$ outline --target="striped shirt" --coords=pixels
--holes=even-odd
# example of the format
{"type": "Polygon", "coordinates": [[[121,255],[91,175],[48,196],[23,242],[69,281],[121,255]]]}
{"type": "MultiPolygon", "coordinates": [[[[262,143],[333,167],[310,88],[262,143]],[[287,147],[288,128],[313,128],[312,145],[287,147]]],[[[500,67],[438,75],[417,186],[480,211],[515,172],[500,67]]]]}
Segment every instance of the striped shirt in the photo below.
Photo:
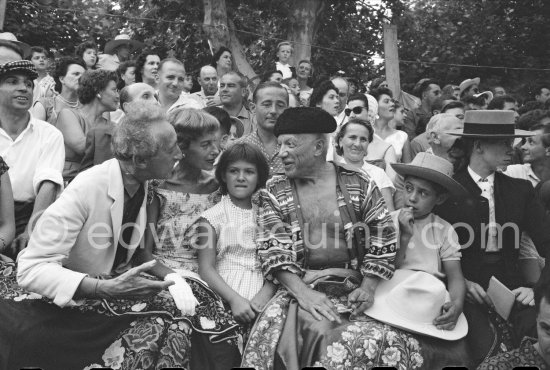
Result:
{"type": "MultiPolygon", "coordinates": [[[[396,250],[396,231],[380,192],[372,180],[365,174],[336,163],[337,183],[336,193],[338,208],[347,242],[362,248],[364,257],[358,266],[352,262],[352,267],[359,269],[364,276],[373,275],[389,280],[393,275],[396,250]],[[348,211],[341,186],[345,186],[350,196],[356,220],[368,229],[368,239],[363,228],[358,229],[360,233],[354,233],[352,218],[348,211]]],[[[272,177],[266,185],[267,191],[260,194],[259,205],[259,229],[256,241],[263,272],[268,280],[273,280],[276,272],[284,270],[303,276],[304,270],[304,248],[301,231],[295,207],[291,181],[284,175],[272,177]]]]}

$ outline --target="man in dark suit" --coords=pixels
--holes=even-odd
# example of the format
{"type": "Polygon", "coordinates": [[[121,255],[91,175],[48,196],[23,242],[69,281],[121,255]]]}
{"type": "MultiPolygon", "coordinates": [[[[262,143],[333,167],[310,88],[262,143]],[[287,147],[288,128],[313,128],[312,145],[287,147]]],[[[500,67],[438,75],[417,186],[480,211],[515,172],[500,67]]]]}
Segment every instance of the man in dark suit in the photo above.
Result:
{"type": "Polygon", "coordinates": [[[514,138],[532,136],[531,132],[514,129],[514,111],[468,111],[465,116],[464,129],[454,130],[447,133],[462,137],[468,165],[456,172],[453,178],[469,191],[471,197],[463,202],[444,204],[438,211],[439,215],[455,226],[462,246],[462,267],[467,286],[466,303],[464,310],[469,322],[470,331],[468,338],[475,359],[480,360],[488,353],[494,340],[494,334],[489,324],[487,307],[493,305],[486,292],[492,275],[508,287],[516,295],[516,302],[509,320],[512,325],[516,340],[521,340],[524,335],[536,335],[535,324],[534,297],[531,283],[523,280],[518,264],[519,240],[522,231],[527,231],[532,238],[541,256],[546,256],[550,245],[550,224],[542,205],[528,181],[509,177],[496,170],[510,163],[514,138]]]}

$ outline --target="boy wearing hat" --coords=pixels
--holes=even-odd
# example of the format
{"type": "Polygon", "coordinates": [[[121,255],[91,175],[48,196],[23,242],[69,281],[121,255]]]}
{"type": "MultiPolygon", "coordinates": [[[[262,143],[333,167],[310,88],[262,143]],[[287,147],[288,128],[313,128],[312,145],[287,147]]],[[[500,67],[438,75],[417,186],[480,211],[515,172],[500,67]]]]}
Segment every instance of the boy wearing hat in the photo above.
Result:
{"type": "Polygon", "coordinates": [[[540,202],[536,197],[532,185],[525,180],[511,178],[497,171],[498,168],[509,164],[513,151],[513,138],[532,136],[531,132],[515,129],[514,111],[492,110],[466,111],[463,129],[450,131],[449,134],[462,137],[467,165],[455,172],[454,179],[469,192],[468,201],[457,203],[448,202],[438,209],[438,214],[449,222],[462,225],[457,231],[462,247],[462,267],[466,281],[466,303],[464,309],[473,329],[469,335],[469,339],[472,351],[477,360],[481,360],[489,351],[494,340],[488,319],[488,307],[492,304],[486,293],[491,277],[494,276],[516,295],[516,306],[509,319],[513,325],[515,337],[520,339],[527,334],[534,335],[535,325],[535,314],[533,308],[533,291],[523,279],[519,269],[519,238],[522,231],[527,231],[531,236],[540,255],[545,257],[550,244],[550,229],[548,225],[548,219],[540,202]]]}
{"type": "Polygon", "coordinates": [[[396,172],[404,177],[404,207],[400,210],[392,212],[392,217],[399,231],[399,236],[398,240],[400,245],[396,258],[396,268],[419,271],[424,271],[447,282],[451,300],[442,305],[440,314],[435,318],[434,323],[438,329],[452,330],[455,326],[463,308],[465,289],[465,284],[460,263],[461,253],[457,235],[453,227],[449,223],[432,213],[434,207],[445,202],[450,195],[455,198],[465,197],[466,190],[452,178],[453,166],[450,162],[440,157],[426,153],[419,153],[410,164],[391,164],[396,172]]]}

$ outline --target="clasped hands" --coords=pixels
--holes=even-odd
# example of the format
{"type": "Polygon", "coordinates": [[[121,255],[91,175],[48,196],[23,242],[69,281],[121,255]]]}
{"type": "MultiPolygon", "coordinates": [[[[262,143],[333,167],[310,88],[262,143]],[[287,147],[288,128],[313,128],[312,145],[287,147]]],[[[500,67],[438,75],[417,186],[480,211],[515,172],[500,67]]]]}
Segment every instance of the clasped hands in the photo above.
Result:
{"type": "MultiPolygon", "coordinates": [[[[298,303],[303,309],[307,311],[316,319],[320,321],[325,317],[327,319],[334,322],[341,323],[340,314],[334,304],[324,293],[316,291],[308,287],[302,294],[296,296],[298,303]]],[[[374,302],[374,296],[375,288],[368,286],[360,286],[351,292],[348,297],[347,307],[352,310],[352,315],[357,315],[362,313],[370,307],[371,307],[374,302]]]]}

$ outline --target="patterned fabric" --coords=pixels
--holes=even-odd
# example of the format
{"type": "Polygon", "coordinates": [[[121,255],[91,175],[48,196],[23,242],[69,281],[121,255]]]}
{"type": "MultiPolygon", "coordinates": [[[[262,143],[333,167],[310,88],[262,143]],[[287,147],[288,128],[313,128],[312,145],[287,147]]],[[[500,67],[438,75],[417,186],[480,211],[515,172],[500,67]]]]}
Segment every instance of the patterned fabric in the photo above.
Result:
{"type": "Polygon", "coordinates": [[[9,166],[5,163],[4,159],[0,156],[0,176],[7,172],[9,170],[9,166]]]}
{"type": "Polygon", "coordinates": [[[280,146],[277,142],[276,150],[272,153],[268,153],[259,136],[257,130],[256,130],[251,133],[243,137],[240,141],[246,143],[253,145],[260,149],[260,150],[265,157],[268,163],[269,167],[269,176],[271,177],[276,174],[284,174],[284,166],[281,159],[278,155],[280,146]]]}
{"type": "Polygon", "coordinates": [[[264,284],[264,280],[259,260],[256,251],[255,237],[256,231],[257,206],[255,204],[253,209],[247,210],[238,207],[233,204],[229,196],[225,195],[218,204],[204,212],[202,216],[213,226],[217,234],[216,257],[216,269],[224,281],[237,293],[248,300],[252,299],[260,290],[264,284]]]}
{"type": "Polygon", "coordinates": [[[481,370],[511,370],[517,367],[527,367],[531,366],[543,370],[549,369],[550,367],[544,360],[534,347],[537,341],[535,338],[525,337],[522,341],[519,348],[495,356],[487,359],[476,369],[481,370]]]}
{"type": "MultiPolygon", "coordinates": [[[[342,324],[338,325],[325,319],[320,322],[301,309],[287,292],[279,291],[270,301],[256,320],[243,354],[242,367],[250,367],[259,370],[270,370],[274,368],[274,359],[279,357],[281,365],[276,368],[294,369],[309,366],[317,366],[332,370],[371,369],[378,366],[392,366],[400,370],[429,369],[438,369],[448,365],[457,366],[466,366],[468,362],[464,341],[449,342],[415,335],[377,321],[363,315],[356,317],[346,314],[341,315],[342,324]],[[292,338],[299,329],[304,329],[299,340],[292,338]],[[302,353],[291,353],[298,351],[302,353]]],[[[348,300],[346,296],[328,296],[336,306],[348,300]]]]}
{"type": "MultiPolygon", "coordinates": [[[[37,294],[25,291],[16,284],[16,263],[0,262],[0,315],[11,307],[17,307],[20,303],[22,312],[18,317],[10,317],[17,327],[17,335],[21,330],[19,320],[26,324],[31,320],[45,320],[55,309],[53,318],[44,322],[38,321],[32,331],[38,337],[31,339],[38,341],[43,330],[42,325],[47,325],[53,320],[65,320],[68,316],[78,320],[73,323],[65,341],[49,348],[50,357],[59,362],[61,356],[70,357],[65,353],[71,346],[71,342],[86,335],[86,331],[91,329],[80,324],[91,317],[102,322],[101,316],[112,323],[112,327],[101,334],[114,338],[96,356],[96,360],[77,366],[84,359],[90,357],[91,346],[82,346],[76,347],[83,353],[72,353],[73,358],[62,359],[68,362],[55,368],[80,368],[111,367],[115,369],[161,369],[167,367],[181,367],[187,369],[190,355],[190,334],[192,330],[209,335],[213,343],[230,341],[236,345],[237,338],[236,331],[238,326],[218,296],[199,280],[186,278],[199,302],[195,317],[182,316],[168,291],[163,291],[157,295],[146,299],[136,300],[83,300],[75,307],[60,308],[47,299],[37,294]],[[27,312],[30,303],[32,310],[27,312]]],[[[13,358],[20,346],[25,348],[25,339],[10,347],[9,352],[13,358]]],[[[10,357],[0,343],[0,359],[5,359],[10,357]]],[[[96,340],[103,339],[91,337],[90,341],[97,350],[96,340]]],[[[43,363],[31,363],[34,367],[43,363]]],[[[9,323],[0,324],[0,329],[9,323]]]]}
{"type": "Polygon", "coordinates": [[[32,62],[25,60],[20,60],[18,61],[14,61],[5,63],[0,66],[0,75],[5,75],[5,74],[18,71],[19,72],[24,72],[34,80],[38,77],[35,66],[32,62]]]}
{"type": "MultiPolygon", "coordinates": [[[[335,164],[338,179],[336,193],[338,207],[347,242],[364,249],[364,257],[359,266],[352,266],[359,269],[364,276],[368,274],[388,279],[392,278],[394,267],[393,265],[396,251],[396,232],[388,211],[384,204],[383,197],[373,181],[366,176],[356,171],[335,164]],[[357,221],[368,228],[369,235],[368,241],[362,226],[359,230],[361,240],[357,240],[353,228],[352,218],[345,203],[341,186],[345,186],[350,196],[357,221]]],[[[268,280],[273,280],[273,273],[282,270],[287,270],[301,276],[303,272],[304,254],[304,247],[292,191],[292,182],[285,176],[275,176],[266,185],[268,192],[260,194],[260,207],[259,224],[262,228],[257,239],[258,251],[264,273],[268,280]]]]}
{"type": "Polygon", "coordinates": [[[198,273],[198,267],[197,254],[190,241],[192,236],[188,229],[200,216],[204,211],[210,208],[219,201],[218,196],[218,191],[210,194],[196,194],[184,193],[157,188],[155,191],[160,200],[160,215],[157,225],[157,233],[159,241],[153,251],[153,256],[168,267],[174,269],[183,269],[198,273]]]}

